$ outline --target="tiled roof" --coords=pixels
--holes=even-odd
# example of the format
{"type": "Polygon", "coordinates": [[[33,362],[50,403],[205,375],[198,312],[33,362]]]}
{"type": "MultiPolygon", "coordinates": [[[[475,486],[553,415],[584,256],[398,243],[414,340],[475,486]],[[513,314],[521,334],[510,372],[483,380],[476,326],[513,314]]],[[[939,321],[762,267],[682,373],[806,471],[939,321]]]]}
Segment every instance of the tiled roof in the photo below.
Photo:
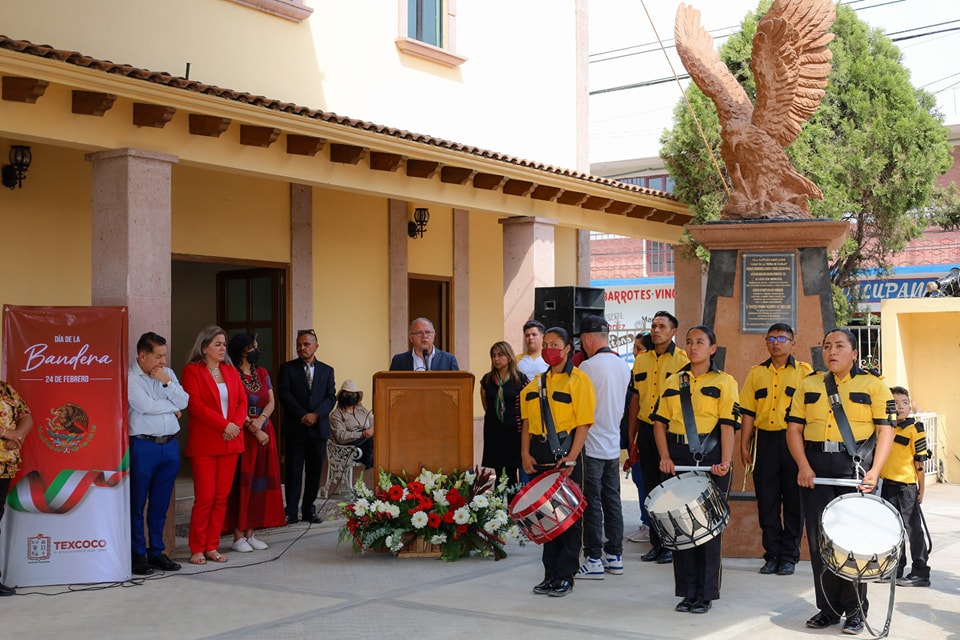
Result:
{"type": "Polygon", "coordinates": [[[161,72],[157,72],[90,57],[78,52],[58,49],[48,45],[37,45],[27,41],[13,39],[0,34],[0,48],[34,56],[56,60],[74,65],[179,89],[213,96],[361,130],[493,160],[557,175],[616,188],[628,192],[653,196],[666,200],[679,201],[673,194],[653,190],[573,170],[561,168],[443,139],[344,116],[266,97],[219,87],[161,72]]]}

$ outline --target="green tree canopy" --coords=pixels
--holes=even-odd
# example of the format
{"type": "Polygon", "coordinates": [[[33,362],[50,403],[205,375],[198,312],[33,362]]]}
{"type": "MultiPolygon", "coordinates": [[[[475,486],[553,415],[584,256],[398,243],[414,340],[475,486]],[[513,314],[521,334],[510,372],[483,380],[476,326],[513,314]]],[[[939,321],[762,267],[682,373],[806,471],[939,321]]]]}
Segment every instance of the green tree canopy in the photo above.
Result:
{"type": "MultiPolygon", "coordinates": [[[[851,236],[830,263],[833,284],[843,289],[855,284],[859,276],[872,269],[888,274],[890,256],[903,250],[909,240],[920,237],[930,220],[928,208],[937,204],[933,200],[935,179],[952,165],[952,151],[932,94],[912,87],[908,70],[902,65],[900,50],[879,30],[870,28],[848,7],[839,4],[831,45],[833,68],[822,104],[787,151],[798,171],[820,186],[825,200],[809,202],[814,217],[851,221],[851,236]]],[[[683,99],[674,110],[674,127],[661,136],[661,156],[675,182],[675,193],[693,208],[697,224],[717,219],[727,197],[723,185],[683,99]]],[[[755,86],[749,64],[753,39],[759,18],[767,12],[773,0],[761,0],[756,13],[746,15],[741,30],[720,48],[722,59],[754,100],[755,86]]],[[[726,170],[719,158],[720,130],[714,104],[692,82],[686,93],[727,182],[726,170]]]]}

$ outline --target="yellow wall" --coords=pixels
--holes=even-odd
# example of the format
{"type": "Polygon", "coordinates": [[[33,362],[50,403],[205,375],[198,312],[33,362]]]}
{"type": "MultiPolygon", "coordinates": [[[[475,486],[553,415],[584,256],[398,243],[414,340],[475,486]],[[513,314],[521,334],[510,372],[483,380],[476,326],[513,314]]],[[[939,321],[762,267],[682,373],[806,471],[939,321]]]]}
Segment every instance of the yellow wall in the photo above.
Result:
{"type": "Polygon", "coordinates": [[[287,183],[174,165],[172,175],[172,253],[223,257],[276,262],[290,262],[290,248],[289,187],[287,183]]]}
{"type": "Polygon", "coordinates": [[[921,411],[934,411],[940,416],[938,438],[941,459],[948,481],[960,482],[960,393],[956,380],[956,372],[960,366],[960,298],[924,298],[920,299],[888,299],[881,302],[882,369],[884,377],[891,386],[898,385],[906,387],[921,411]]]}
{"type": "Polygon", "coordinates": [[[388,204],[386,199],[364,196],[317,188],[313,190],[314,215],[313,232],[314,295],[313,300],[314,325],[317,331],[320,345],[317,357],[334,367],[338,389],[345,379],[354,379],[365,393],[367,406],[372,408],[372,375],[389,367],[389,307],[388,204]]]}
{"type": "Polygon", "coordinates": [[[576,168],[576,59],[575,0],[491,0],[457,3],[456,50],[469,60],[453,69],[399,52],[394,42],[399,32],[398,0],[307,0],[315,13],[300,24],[224,0],[126,0],[34,0],[0,3],[0,23],[6,36],[183,77],[189,62],[191,80],[265,96],[566,167],[576,168]]]}
{"type": "MultiPolygon", "coordinates": [[[[453,277],[453,223],[452,208],[428,207],[430,214],[427,230],[422,238],[408,239],[408,273],[453,277]]],[[[414,204],[409,207],[408,219],[413,220],[414,204]]]]}
{"type": "Polygon", "coordinates": [[[577,229],[558,226],[555,229],[555,286],[578,286],[577,275],[578,237],[577,229]]]}
{"type": "Polygon", "coordinates": [[[469,311],[470,333],[470,354],[471,370],[475,374],[477,383],[474,404],[474,415],[483,415],[478,381],[491,367],[489,349],[492,344],[505,339],[503,327],[503,273],[502,228],[495,215],[471,214],[470,219],[470,307],[469,311]]]}

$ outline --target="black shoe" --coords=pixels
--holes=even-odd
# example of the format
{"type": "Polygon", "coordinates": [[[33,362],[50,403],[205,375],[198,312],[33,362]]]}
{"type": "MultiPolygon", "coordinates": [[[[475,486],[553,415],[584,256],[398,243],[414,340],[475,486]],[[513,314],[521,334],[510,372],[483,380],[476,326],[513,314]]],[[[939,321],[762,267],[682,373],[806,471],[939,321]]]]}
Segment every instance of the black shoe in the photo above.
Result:
{"type": "Polygon", "coordinates": [[[322,523],[323,520],[318,514],[314,513],[312,514],[303,514],[301,520],[308,523],[322,523]]]}
{"type": "Polygon", "coordinates": [[[657,564],[668,564],[672,563],[673,559],[673,552],[670,550],[664,549],[656,560],[657,564]]]}
{"type": "Polygon", "coordinates": [[[288,525],[292,525],[297,524],[299,520],[297,516],[295,515],[287,515],[286,518],[286,524],[288,525]]]}
{"type": "Polygon", "coordinates": [[[836,624],[840,623],[840,616],[827,611],[819,611],[818,613],[806,621],[806,627],[814,629],[823,629],[836,624]]]}
{"type": "Polygon", "coordinates": [[[694,602],[688,599],[684,598],[675,606],[675,611],[680,612],[690,612],[694,602]]]}
{"type": "Polygon", "coordinates": [[[563,578],[554,581],[551,588],[548,593],[549,596],[556,597],[563,597],[570,594],[573,589],[573,581],[568,578],[563,578]]]}
{"type": "Polygon", "coordinates": [[[654,546],[651,550],[641,556],[641,561],[647,562],[656,561],[659,557],[664,551],[661,547],[654,546]]]}
{"type": "Polygon", "coordinates": [[[864,622],[862,616],[859,614],[848,615],[841,631],[845,634],[854,635],[861,633],[864,628],[864,622]]]}
{"type": "Polygon", "coordinates": [[[145,555],[143,556],[134,556],[132,560],[132,571],[133,575],[146,576],[154,574],[154,570],[149,564],[145,555]]]}
{"type": "Polygon", "coordinates": [[[711,601],[705,600],[698,600],[691,605],[690,609],[690,613],[697,614],[704,614],[708,612],[712,607],[711,601]]]}
{"type": "Polygon", "coordinates": [[[789,575],[793,575],[795,571],[795,563],[790,561],[781,562],[777,571],[777,574],[782,576],[789,575]]]}
{"type": "Polygon", "coordinates": [[[925,578],[912,574],[910,574],[904,578],[897,578],[897,586],[904,587],[929,587],[931,583],[929,578],[925,578]]]}
{"type": "Polygon", "coordinates": [[[7,596],[12,596],[16,594],[15,588],[6,585],[0,582],[0,597],[7,596]]]}
{"type": "Polygon", "coordinates": [[[774,560],[767,560],[764,565],[760,569],[758,573],[766,575],[775,574],[778,568],[778,561],[774,560]]]}
{"type": "Polygon", "coordinates": [[[164,571],[177,571],[181,569],[181,565],[179,563],[172,561],[166,554],[162,553],[157,556],[150,558],[149,563],[152,567],[158,568],[164,571]]]}
{"type": "Polygon", "coordinates": [[[544,580],[533,587],[532,590],[533,593],[539,595],[547,595],[553,588],[554,580],[550,578],[545,578],[544,580]]]}

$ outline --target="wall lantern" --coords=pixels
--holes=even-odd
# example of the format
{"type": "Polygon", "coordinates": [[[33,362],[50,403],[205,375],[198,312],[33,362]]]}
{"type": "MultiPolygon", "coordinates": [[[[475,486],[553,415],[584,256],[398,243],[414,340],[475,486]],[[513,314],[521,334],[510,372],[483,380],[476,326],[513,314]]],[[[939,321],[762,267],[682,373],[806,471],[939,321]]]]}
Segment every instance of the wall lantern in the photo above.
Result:
{"type": "Polygon", "coordinates": [[[426,208],[416,208],[413,215],[414,220],[408,222],[408,236],[413,239],[415,239],[424,235],[429,218],[429,210],[426,208]]]}
{"type": "Polygon", "coordinates": [[[10,189],[21,188],[32,159],[31,147],[22,145],[11,145],[9,153],[9,164],[2,167],[2,184],[10,189]]]}

